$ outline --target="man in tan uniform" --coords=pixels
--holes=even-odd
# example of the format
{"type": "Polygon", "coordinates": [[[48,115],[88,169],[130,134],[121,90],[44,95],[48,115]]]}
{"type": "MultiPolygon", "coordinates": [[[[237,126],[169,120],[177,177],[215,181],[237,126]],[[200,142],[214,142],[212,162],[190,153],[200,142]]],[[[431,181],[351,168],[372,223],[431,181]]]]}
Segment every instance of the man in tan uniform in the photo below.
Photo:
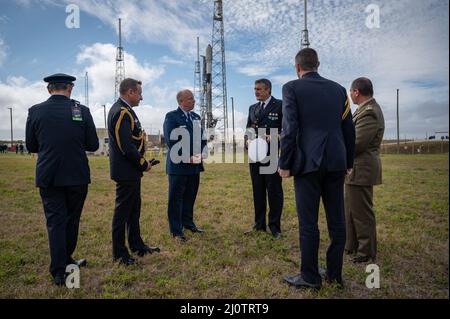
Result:
{"type": "Polygon", "coordinates": [[[366,78],[359,78],[353,81],[350,91],[351,99],[358,107],[353,116],[353,122],[355,126],[356,136],[355,156],[354,160],[353,171],[345,180],[345,205],[347,230],[346,251],[350,254],[356,254],[352,261],[356,263],[368,262],[370,259],[375,260],[376,256],[376,222],[373,207],[373,185],[378,185],[382,183],[382,167],[379,155],[385,127],[384,117],[381,108],[373,97],[373,87],[371,81],[366,78]]]}

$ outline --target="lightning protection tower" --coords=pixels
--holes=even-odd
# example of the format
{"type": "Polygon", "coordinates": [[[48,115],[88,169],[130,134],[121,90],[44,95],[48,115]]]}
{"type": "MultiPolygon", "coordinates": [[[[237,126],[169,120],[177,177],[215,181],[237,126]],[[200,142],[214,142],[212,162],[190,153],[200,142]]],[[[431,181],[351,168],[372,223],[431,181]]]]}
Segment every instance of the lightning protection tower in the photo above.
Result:
{"type": "Polygon", "coordinates": [[[307,24],[307,0],[304,0],[304,28],[302,31],[301,45],[301,49],[309,47],[310,44],[309,39],[309,34],[307,24]]]}
{"type": "Polygon", "coordinates": [[[215,129],[222,130],[224,142],[227,140],[228,119],[227,106],[227,97],[226,74],[225,52],[224,33],[223,7],[222,0],[214,0],[214,13],[213,20],[212,43],[212,107],[214,114],[218,121],[215,129]]]}
{"type": "Polygon", "coordinates": [[[121,24],[121,20],[119,17],[119,43],[117,48],[116,59],[115,81],[115,92],[114,101],[116,101],[119,95],[119,88],[120,84],[125,77],[124,55],[122,44],[121,24]]]}

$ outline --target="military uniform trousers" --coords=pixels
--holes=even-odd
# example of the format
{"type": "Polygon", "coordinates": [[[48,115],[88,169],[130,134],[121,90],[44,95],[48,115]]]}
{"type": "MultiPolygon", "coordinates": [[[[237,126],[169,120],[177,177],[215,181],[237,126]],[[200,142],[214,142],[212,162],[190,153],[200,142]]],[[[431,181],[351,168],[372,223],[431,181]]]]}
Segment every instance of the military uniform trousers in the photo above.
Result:
{"type": "Polygon", "coordinates": [[[318,255],[320,239],[320,235],[318,225],[318,215],[321,196],[324,205],[326,216],[329,235],[331,241],[326,254],[327,275],[330,280],[335,280],[342,283],[342,270],[343,260],[346,238],[344,205],[344,172],[327,172],[322,166],[319,171],[308,173],[304,175],[296,176],[294,180],[297,211],[299,222],[301,257],[301,274],[306,281],[312,284],[321,284],[322,280],[318,270],[318,255]]]}
{"type": "Polygon", "coordinates": [[[53,276],[64,273],[66,266],[69,262],[76,247],[78,235],[80,218],[88,190],[88,185],[82,185],[78,186],[56,187],[39,188],[42,199],[46,220],[49,242],[51,259],[50,272],[53,276]]]}
{"type": "Polygon", "coordinates": [[[200,174],[180,175],[168,174],[169,184],[168,215],[170,231],[174,236],[179,236],[183,235],[183,227],[190,229],[195,228],[196,226],[193,220],[193,211],[196,197],[198,192],[200,179],[200,174]]]}
{"type": "Polygon", "coordinates": [[[268,197],[269,209],[268,219],[269,223],[269,228],[272,233],[282,232],[280,223],[283,206],[283,198],[282,179],[278,173],[270,174],[260,174],[261,163],[250,163],[250,172],[252,183],[255,218],[255,223],[254,228],[257,229],[266,230],[266,221],[267,199],[268,197]]]}
{"type": "Polygon", "coordinates": [[[115,207],[112,225],[113,259],[118,259],[122,257],[128,257],[129,253],[125,245],[125,236],[127,232],[129,248],[133,251],[141,250],[145,245],[141,237],[139,219],[140,221],[141,201],[141,179],[136,180],[126,181],[121,181],[116,183],[116,198],[115,207]]]}
{"type": "Polygon", "coordinates": [[[346,220],[347,226],[347,236],[346,251],[355,252],[359,255],[369,257],[375,260],[377,251],[376,224],[375,215],[373,209],[373,186],[362,186],[345,184],[345,191],[346,220]]]}

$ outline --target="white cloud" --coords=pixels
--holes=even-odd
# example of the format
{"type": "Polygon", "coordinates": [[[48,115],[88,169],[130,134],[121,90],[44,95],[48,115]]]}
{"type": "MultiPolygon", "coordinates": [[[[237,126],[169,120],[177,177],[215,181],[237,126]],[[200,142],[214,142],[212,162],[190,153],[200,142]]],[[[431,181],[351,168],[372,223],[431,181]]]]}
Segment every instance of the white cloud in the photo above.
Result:
{"type": "Polygon", "coordinates": [[[4,40],[0,38],[0,67],[1,67],[6,59],[7,55],[8,48],[4,40]]]}
{"type": "MultiPolygon", "coordinates": [[[[77,77],[76,88],[72,97],[84,103],[84,74],[88,71],[90,88],[89,95],[91,112],[97,127],[104,127],[104,116],[103,103],[109,109],[113,101],[114,93],[114,67],[115,47],[111,44],[96,43],[90,46],[83,47],[77,57],[77,61],[80,66],[79,70],[74,70],[73,74],[77,77]]],[[[171,102],[180,86],[186,86],[186,83],[178,81],[173,84],[175,86],[160,88],[154,83],[164,72],[164,68],[160,66],[150,66],[146,63],[141,63],[132,55],[125,52],[125,62],[126,76],[138,79],[143,82],[143,88],[144,102],[136,110],[145,128],[156,130],[162,127],[163,117],[170,109],[169,105],[176,104],[171,102]],[[152,96],[152,101],[156,102],[158,106],[151,106],[145,100],[147,96],[152,96]]],[[[14,135],[23,139],[28,108],[47,99],[48,95],[44,82],[36,82],[32,83],[22,76],[8,77],[5,82],[0,82],[0,105],[13,106],[14,135]]],[[[9,135],[9,121],[2,121],[0,125],[1,138],[7,139],[9,135]]],[[[0,117],[9,118],[8,108],[0,109],[0,117]]]]}
{"type": "Polygon", "coordinates": [[[237,71],[242,74],[252,77],[257,76],[264,76],[268,74],[271,74],[275,69],[275,68],[268,66],[252,64],[251,64],[240,67],[237,67],[237,71]]]}
{"type": "MultiPolygon", "coordinates": [[[[0,118],[5,119],[9,119],[10,116],[8,108],[13,107],[13,118],[14,138],[24,138],[25,132],[25,126],[28,108],[49,98],[45,87],[45,83],[29,83],[24,77],[10,77],[4,82],[0,81],[0,105],[2,106],[0,109],[0,118]]],[[[10,121],[8,120],[4,120],[0,122],[0,139],[10,140],[10,121]]]]}
{"type": "MultiPolygon", "coordinates": [[[[77,63],[86,65],[83,71],[83,76],[86,71],[88,72],[90,84],[90,100],[103,104],[112,101],[114,97],[115,79],[115,58],[116,48],[111,44],[97,43],[87,47],[83,47],[81,51],[77,56],[77,63]]],[[[159,78],[164,72],[163,66],[151,66],[147,63],[141,63],[131,54],[125,52],[125,73],[126,77],[130,77],[138,79],[143,82],[143,89],[151,86],[155,80],[159,78]]]]}
{"type": "Polygon", "coordinates": [[[126,41],[139,41],[144,40],[156,44],[162,44],[167,45],[175,52],[191,59],[196,52],[195,40],[198,35],[200,37],[201,47],[205,47],[207,42],[203,39],[210,39],[210,29],[204,29],[204,23],[206,16],[211,15],[208,6],[201,6],[194,3],[187,3],[183,1],[172,0],[160,1],[155,0],[141,1],[134,0],[125,2],[119,1],[97,1],[65,0],[66,3],[74,3],[78,5],[82,11],[99,18],[102,21],[117,30],[118,18],[122,18],[122,29],[124,37],[126,41]]]}
{"type": "Polygon", "coordinates": [[[184,62],[183,61],[172,58],[166,55],[163,55],[158,61],[163,64],[180,65],[184,64],[184,62]]]}

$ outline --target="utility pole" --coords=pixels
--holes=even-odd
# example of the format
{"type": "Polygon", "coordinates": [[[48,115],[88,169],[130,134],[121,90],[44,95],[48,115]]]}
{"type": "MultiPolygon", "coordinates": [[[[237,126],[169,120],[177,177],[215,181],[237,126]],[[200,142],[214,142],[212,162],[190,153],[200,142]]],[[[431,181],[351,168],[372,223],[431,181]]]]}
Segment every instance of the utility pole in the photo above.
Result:
{"type": "Polygon", "coordinates": [[[397,89],[397,154],[399,154],[400,150],[400,140],[399,123],[399,89],[397,89]]]}
{"type": "Polygon", "coordinates": [[[12,107],[7,108],[10,110],[10,116],[11,132],[11,149],[13,146],[13,127],[12,112],[12,107]]]}
{"type": "Polygon", "coordinates": [[[89,83],[88,72],[86,72],[85,75],[85,104],[89,109],[89,83]]]}
{"type": "Polygon", "coordinates": [[[236,152],[236,147],[235,130],[235,125],[234,108],[234,97],[231,97],[232,107],[232,125],[233,143],[233,157],[236,152]]]}
{"type": "Polygon", "coordinates": [[[106,114],[106,105],[103,105],[104,111],[104,117],[105,129],[107,129],[107,125],[106,114]]]}

